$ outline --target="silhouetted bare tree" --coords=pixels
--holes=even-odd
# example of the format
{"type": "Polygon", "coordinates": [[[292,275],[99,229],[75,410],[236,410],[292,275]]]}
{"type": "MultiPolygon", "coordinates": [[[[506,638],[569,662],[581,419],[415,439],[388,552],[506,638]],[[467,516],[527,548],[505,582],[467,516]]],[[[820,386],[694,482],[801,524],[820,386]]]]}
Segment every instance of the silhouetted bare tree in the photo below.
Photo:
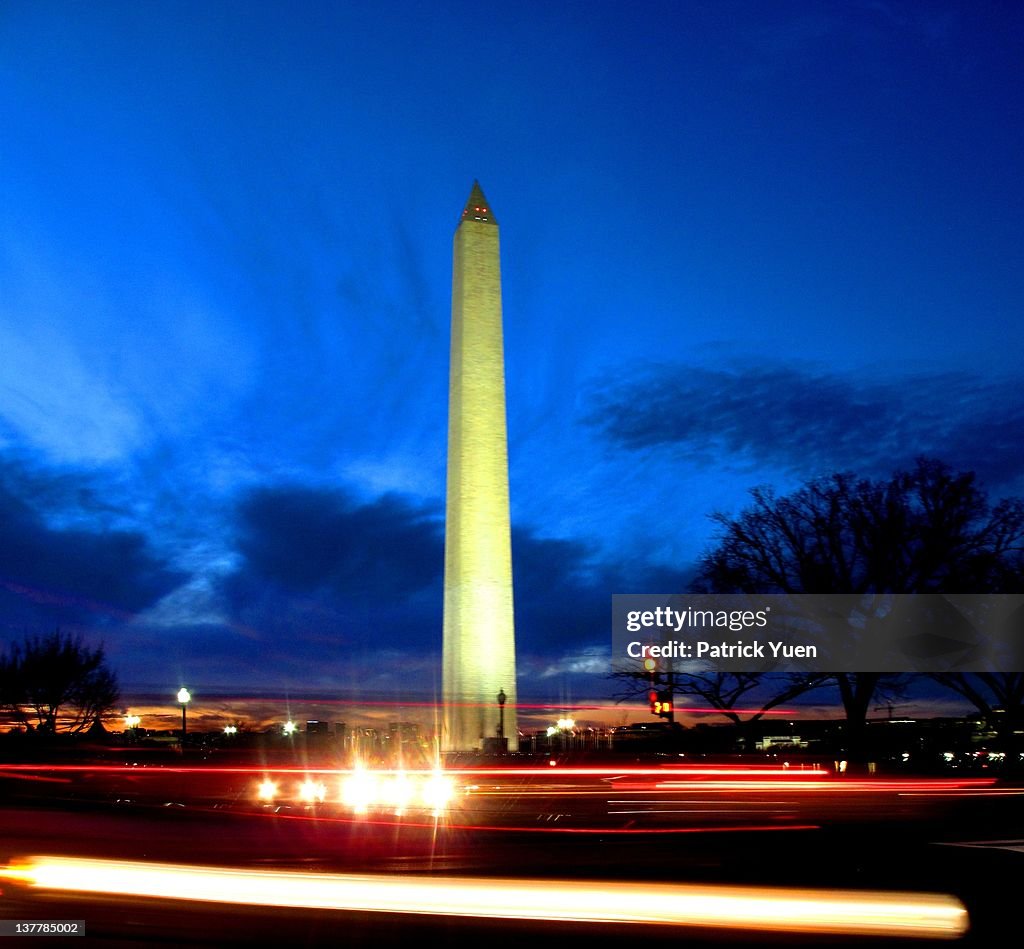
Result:
{"type": "MultiPolygon", "coordinates": [[[[702,559],[695,588],[699,592],[730,593],[896,593],[1019,592],[1024,584],[1024,502],[1017,498],[991,505],[985,492],[977,486],[973,473],[957,473],[939,461],[922,458],[911,471],[898,472],[888,480],[859,479],[850,474],[837,474],[809,482],[789,496],[779,497],[768,487],[752,490],[753,504],[736,516],[714,515],[720,530],[715,546],[702,559]]],[[[832,675],[848,718],[847,735],[854,756],[861,747],[867,712],[881,687],[899,683],[880,673],[839,673],[832,675]]]]}
{"type": "Polygon", "coordinates": [[[120,694],[115,674],[107,667],[103,647],[89,648],[79,639],[58,631],[41,637],[26,637],[22,643],[12,645],[0,658],[0,705],[17,721],[46,733],[83,731],[116,706],[120,694]]]}

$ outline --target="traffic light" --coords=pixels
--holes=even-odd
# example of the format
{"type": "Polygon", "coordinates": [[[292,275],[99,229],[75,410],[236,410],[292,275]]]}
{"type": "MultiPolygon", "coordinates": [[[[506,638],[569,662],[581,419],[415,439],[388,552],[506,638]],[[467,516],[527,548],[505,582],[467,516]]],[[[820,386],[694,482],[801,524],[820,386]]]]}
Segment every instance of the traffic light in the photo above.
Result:
{"type": "Polygon", "coordinates": [[[655,693],[649,693],[654,696],[651,703],[651,709],[652,713],[670,720],[674,720],[673,705],[671,693],[666,691],[655,693]]]}

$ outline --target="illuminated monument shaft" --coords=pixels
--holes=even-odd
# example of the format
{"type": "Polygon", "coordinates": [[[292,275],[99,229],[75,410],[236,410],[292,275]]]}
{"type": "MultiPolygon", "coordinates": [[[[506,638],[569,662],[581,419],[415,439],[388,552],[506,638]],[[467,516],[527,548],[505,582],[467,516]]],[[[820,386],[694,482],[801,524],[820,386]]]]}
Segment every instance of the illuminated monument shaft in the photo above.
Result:
{"type": "Polygon", "coordinates": [[[444,587],[443,687],[445,707],[444,749],[454,751],[480,748],[484,737],[496,737],[499,722],[498,693],[505,692],[504,735],[513,749],[517,747],[515,650],[514,635],[504,369],[498,225],[481,190],[475,183],[454,238],[444,587]]]}

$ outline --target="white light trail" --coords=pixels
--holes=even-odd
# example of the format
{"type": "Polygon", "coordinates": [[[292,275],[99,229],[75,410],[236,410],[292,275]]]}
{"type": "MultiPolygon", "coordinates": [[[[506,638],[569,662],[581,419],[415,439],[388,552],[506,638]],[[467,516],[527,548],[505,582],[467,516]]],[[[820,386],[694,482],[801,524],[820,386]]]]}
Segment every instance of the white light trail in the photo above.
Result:
{"type": "Polygon", "coordinates": [[[266,906],[371,912],[604,923],[638,923],[800,933],[957,938],[968,930],[967,911],[957,899],[948,895],[797,889],[543,880],[279,872],[75,858],[35,856],[0,872],[1,876],[39,889],[266,906]]]}

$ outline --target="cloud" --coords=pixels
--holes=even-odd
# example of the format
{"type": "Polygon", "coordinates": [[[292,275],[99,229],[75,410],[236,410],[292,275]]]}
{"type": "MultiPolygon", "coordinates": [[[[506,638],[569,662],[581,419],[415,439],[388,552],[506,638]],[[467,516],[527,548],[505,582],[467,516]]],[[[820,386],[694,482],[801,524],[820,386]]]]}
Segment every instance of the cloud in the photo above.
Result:
{"type": "MultiPolygon", "coordinates": [[[[220,585],[230,620],[246,635],[245,653],[263,651],[265,667],[290,668],[296,657],[319,658],[317,676],[334,676],[338,687],[366,689],[373,680],[379,693],[430,691],[439,685],[443,591],[443,522],[438,509],[391,493],[366,504],[344,490],[285,485],[252,491],[241,500],[236,513],[238,566],[220,585]]],[[[545,675],[582,676],[593,673],[594,662],[563,662],[559,657],[607,647],[611,594],[621,589],[647,589],[647,580],[661,588],[666,579],[644,565],[617,566],[599,562],[588,545],[572,540],[542,537],[529,527],[515,527],[512,540],[517,651],[525,668],[545,675]]],[[[531,672],[521,677],[520,690],[528,691],[538,677],[531,672]]],[[[677,577],[669,589],[680,589],[677,577]]]]}
{"type": "Polygon", "coordinates": [[[794,364],[770,363],[752,366],[701,367],[679,364],[653,366],[633,373],[628,382],[614,382],[596,391],[587,421],[601,430],[612,442],[630,450],[675,447],[710,465],[741,459],[807,477],[838,470],[852,470],[864,475],[888,473],[922,455],[935,456],[958,468],[974,470],[990,488],[1012,487],[1024,477],[1024,456],[1019,449],[1024,433],[1024,389],[1018,380],[987,379],[964,372],[918,374],[884,380],[854,377],[794,364]]]}
{"type": "Polygon", "coordinates": [[[251,490],[241,498],[235,513],[236,568],[218,582],[228,619],[265,654],[265,676],[294,665],[295,658],[318,665],[317,675],[333,676],[337,686],[358,687],[365,682],[366,670],[381,666],[383,650],[439,652],[441,635],[440,611],[443,564],[443,525],[435,508],[389,494],[364,504],[343,490],[289,484],[251,490]]]}
{"type": "Polygon", "coordinates": [[[595,597],[594,587],[598,582],[589,549],[582,543],[570,540],[541,538],[528,529],[515,529],[513,533],[513,573],[514,601],[518,652],[560,653],[570,646],[593,639],[608,621],[604,595],[595,597]]]}
{"type": "Polygon", "coordinates": [[[562,696],[592,694],[611,669],[610,653],[611,637],[610,615],[612,594],[637,591],[656,592],[686,589],[685,572],[645,562],[613,562],[598,558],[594,550],[579,541],[543,538],[526,529],[513,530],[513,557],[517,659],[520,699],[551,700],[553,688],[562,696]]]}
{"type": "MultiPolygon", "coordinates": [[[[444,544],[442,506],[389,492],[367,500],[362,491],[287,482],[244,489],[226,510],[195,497],[190,504],[166,498],[143,518],[117,501],[126,487],[99,473],[47,468],[7,453],[0,468],[0,621],[11,634],[57,626],[103,637],[111,661],[126,687],[160,687],[166,682],[187,682],[199,688],[248,686],[271,689],[303,689],[383,700],[436,699],[440,694],[444,544]],[[209,550],[193,546],[199,523],[205,526],[209,550]],[[167,518],[180,524],[169,532],[167,518]]],[[[600,549],[577,540],[542,536],[532,524],[513,528],[513,570],[521,694],[549,700],[551,690],[589,692],[607,647],[610,595],[618,591],[681,589],[679,576],[636,560],[610,563],[600,549]]]]}
{"type": "Polygon", "coordinates": [[[405,596],[427,587],[439,577],[443,558],[442,526],[435,508],[415,505],[397,495],[386,495],[368,504],[356,503],[344,491],[303,487],[278,487],[253,491],[240,503],[238,549],[250,569],[287,590],[303,594],[325,589],[357,599],[380,600],[397,594],[405,596]]]}
{"type": "MultiPolygon", "coordinates": [[[[152,549],[144,535],[134,531],[79,527],[55,527],[47,520],[62,512],[36,506],[39,498],[53,500],[66,496],[67,475],[55,476],[48,492],[46,478],[38,473],[30,475],[6,458],[0,461],[0,623],[10,631],[68,626],[105,626],[131,617],[154,604],[185,578],[152,549]]],[[[86,508],[96,503],[84,484],[86,508]]],[[[69,520],[77,512],[69,510],[69,520]]]]}
{"type": "Polygon", "coordinates": [[[24,315],[0,311],[0,351],[4,351],[5,377],[0,387],[0,435],[6,430],[6,441],[13,443],[22,440],[46,452],[55,459],[77,463],[102,464],[120,459],[143,440],[146,432],[138,412],[123,398],[95,366],[89,364],[68,341],[25,320],[24,315]]]}
{"type": "MultiPolygon", "coordinates": [[[[159,549],[142,529],[125,529],[126,517],[100,476],[42,469],[6,458],[0,469],[0,618],[10,634],[59,626],[85,634],[102,633],[111,662],[127,687],[160,687],[166,682],[197,686],[319,690],[323,693],[390,701],[439,698],[441,682],[444,526],[441,506],[392,493],[367,500],[350,490],[288,483],[247,489],[210,525],[220,539],[215,569],[202,561],[179,571],[168,558],[187,564],[179,542],[165,540],[159,549]]],[[[610,595],[620,589],[680,589],[677,579],[640,563],[609,564],[596,549],[576,540],[542,537],[529,525],[513,529],[513,570],[521,695],[548,700],[551,687],[577,692],[591,690],[607,649],[610,595]]]]}
{"type": "Polygon", "coordinates": [[[545,679],[554,677],[561,678],[573,675],[582,675],[597,676],[606,675],[612,667],[612,657],[610,645],[586,647],[577,652],[572,652],[554,659],[538,673],[540,678],[545,679]]]}

